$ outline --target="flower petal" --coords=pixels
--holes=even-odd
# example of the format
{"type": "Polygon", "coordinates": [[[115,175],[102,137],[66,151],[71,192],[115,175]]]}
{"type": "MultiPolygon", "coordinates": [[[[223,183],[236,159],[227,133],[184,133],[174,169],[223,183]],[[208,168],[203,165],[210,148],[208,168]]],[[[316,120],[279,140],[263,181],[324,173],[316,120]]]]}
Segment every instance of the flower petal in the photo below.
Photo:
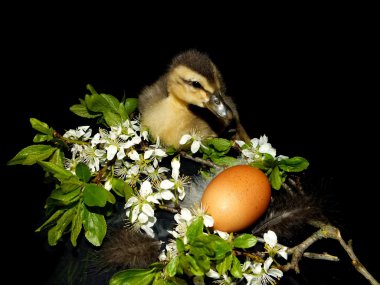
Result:
{"type": "Polygon", "coordinates": [[[125,208],[129,208],[130,207],[137,202],[138,202],[138,201],[137,197],[133,196],[128,199],[126,205],[125,203],[125,208]]]}
{"type": "Polygon", "coordinates": [[[165,190],[161,192],[161,195],[162,199],[166,200],[170,200],[175,198],[173,193],[169,190],[165,190]]]}
{"type": "Polygon", "coordinates": [[[140,227],[142,228],[140,229],[144,230],[147,235],[153,238],[154,238],[155,234],[154,236],[154,231],[149,227],[144,225],[140,227]]]}
{"type": "Polygon", "coordinates": [[[146,180],[142,183],[139,193],[140,192],[141,197],[147,197],[148,195],[152,194],[152,190],[150,181],[146,180]]]}
{"type": "Polygon", "coordinates": [[[114,145],[110,145],[106,148],[107,152],[107,160],[110,160],[108,161],[112,160],[117,152],[117,147],[114,145]]]}
{"type": "Polygon", "coordinates": [[[137,205],[133,207],[130,219],[133,224],[137,219],[138,215],[140,211],[139,205],[137,205]]]}
{"type": "Polygon", "coordinates": [[[155,151],[152,149],[150,149],[144,152],[144,159],[149,159],[153,153],[155,151]]]}
{"type": "Polygon", "coordinates": [[[133,150],[129,152],[128,155],[129,158],[135,161],[139,160],[139,154],[134,150],[133,150]]]}
{"type": "Polygon", "coordinates": [[[160,187],[162,189],[169,189],[173,188],[174,184],[173,182],[166,179],[162,181],[161,180],[160,187]]]}
{"type": "Polygon", "coordinates": [[[212,227],[214,224],[214,219],[209,215],[204,215],[203,217],[204,221],[204,225],[207,227],[212,227]]]}
{"type": "Polygon", "coordinates": [[[201,143],[200,141],[194,140],[191,146],[191,152],[194,153],[195,153],[199,150],[201,143]]]}
{"type": "Polygon", "coordinates": [[[148,217],[145,213],[141,212],[138,216],[138,220],[140,224],[144,224],[148,221],[148,217]]]}
{"type": "Polygon", "coordinates": [[[142,212],[146,214],[147,216],[152,217],[154,216],[154,209],[148,204],[146,203],[142,205],[142,212]]]}
{"type": "Polygon", "coordinates": [[[265,241],[269,246],[269,247],[273,248],[277,243],[277,237],[275,233],[276,232],[274,232],[270,230],[266,233],[264,233],[263,237],[265,241]]]}
{"type": "Polygon", "coordinates": [[[269,257],[265,260],[264,265],[264,271],[267,272],[268,272],[268,271],[270,267],[273,262],[273,258],[271,257],[269,257]]]}
{"type": "Polygon", "coordinates": [[[209,271],[205,273],[206,276],[210,278],[216,279],[220,278],[220,274],[212,269],[209,270],[209,271]]]}
{"type": "Polygon", "coordinates": [[[185,144],[192,138],[191,135],[187,134],[186,134],[182,136],[179,142],[180,145],[184,145],[185,144]]]}

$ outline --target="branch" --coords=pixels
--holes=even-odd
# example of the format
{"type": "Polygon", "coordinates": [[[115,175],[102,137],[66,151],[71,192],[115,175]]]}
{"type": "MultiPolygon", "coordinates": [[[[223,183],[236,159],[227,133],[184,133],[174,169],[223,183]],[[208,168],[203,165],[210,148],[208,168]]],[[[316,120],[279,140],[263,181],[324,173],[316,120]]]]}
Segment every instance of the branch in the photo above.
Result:
{"type": "Polygon", "coordinates": [[[331,225],[322,223],[323,222],[311,221],[310,224],[320,229],[314,233],[300,244],[292,248],[288,249],[287,253],[292,255],[292,260],[281,268],[285,271],[292,269],[299,273],[299,262],[303,256],[311,258],[316,258],[320,259],[331,260],[326,257],[331,256],[327,254],[318,255],[305,252],[305,250],[315,242],[320,239],[327,238],[338,240],[341,245],[348,255],[352,261],[352,264],[357,271],[361,274],[373,285],[379,285],[379,283],[368,271],[362,264],[357,257],[354,252],[352,247],[351,240],[348,245],[341,236],[339,229],[331,225]]]}
{"type": "Polygon", "coordinates": [[[185,152],[186,151],[180,151],[180,155],[185,158],[193,161],[203,165],[206,166],[215,168],[219,169],[223,168],[210,161],[202,159],[203,158],[197,157],[193,157],[185,152]]]}
{"type": "Polygon", "coordinates": [[[164,210],[171,213],[175,214],[179,212],[179,210],[175,208],[168,206],[162,205],[158,205],[158,209],[159,208],[162,210],[164,210]]]}

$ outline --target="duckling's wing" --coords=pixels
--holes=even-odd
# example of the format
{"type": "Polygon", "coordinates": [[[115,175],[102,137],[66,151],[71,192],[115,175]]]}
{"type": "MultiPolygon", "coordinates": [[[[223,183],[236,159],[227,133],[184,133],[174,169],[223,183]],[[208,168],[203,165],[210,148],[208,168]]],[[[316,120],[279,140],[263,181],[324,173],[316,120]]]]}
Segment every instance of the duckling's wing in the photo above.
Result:
{"type": "Polygon", "coordinates": [[[140,94],[138,98],[139,110],[142,114],[149,111],[152,107],[162,100],[168,96],[167,89],[167,76],[165,75],[161,77],[153,84],[144,88],[140,94]]]}

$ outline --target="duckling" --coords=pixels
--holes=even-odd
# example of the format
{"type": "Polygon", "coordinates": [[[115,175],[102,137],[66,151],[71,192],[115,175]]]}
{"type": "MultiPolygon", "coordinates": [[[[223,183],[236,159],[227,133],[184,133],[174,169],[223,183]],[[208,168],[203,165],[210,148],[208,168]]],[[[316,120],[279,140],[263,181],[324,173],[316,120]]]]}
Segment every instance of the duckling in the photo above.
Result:
{"type": "Polygon", "coordinates": [[[225,86],[221,74],[209,57],[209,56],[196,50],[189,50],[175,56],[172,60],[167,73],[163,75],[153,84],[144,88],[139,96],[139,107],[142,125],[148,128],[153,138],[159,137],[162,145],[179,147],[179,141],[184,134],[195,134],[200,138],[220,136],[235,127],[234,139],[249,140],[249,136],[241,124],[236,106],[231,97],[225,95],[225,86]]]}

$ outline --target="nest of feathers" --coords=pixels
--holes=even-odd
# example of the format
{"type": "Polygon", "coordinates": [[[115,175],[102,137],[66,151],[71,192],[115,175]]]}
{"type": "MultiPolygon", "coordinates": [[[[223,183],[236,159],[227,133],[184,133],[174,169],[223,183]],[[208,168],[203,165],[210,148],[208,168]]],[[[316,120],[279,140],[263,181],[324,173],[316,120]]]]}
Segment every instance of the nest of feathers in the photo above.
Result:
{"type": "MultiPolygon", "coordinates": [[[[300,272],[299,261],[304,257],[336,261],[336,257],[325,253],[321,254],[310,253],[306,250],[318,240],[325,238],[337,239],[352,260],[357,260],[350,245],[345,242],[331,219],[330,206],[325,204],[328,200],[307,183],[301,181],[309,163],[305,158],[279,155],[269,142],[267,136],[245,140],[217,137],[200,137],[193,133],[186,133],[181,136],[177,148],[160,145],[160,137],[152,137],[141,123],[136,98],[124,98],[120,101],[114,96],[97,92],[89,84],[86,98],[70,108],[75,114],[88,119],[95,119],[93,126],[82,126],[61,133],[46,123],[34,118],[29,119],[32,127],[38,132],[34,138],[34,144],[23,149],[10,160],[7,165],[39,165],[46,173],[45,178],[54,185],[46,201],[46,221],[35,231],[46,232],[49,245],[56,246],[65,245],[66,249],[56,270],[51,276],[48,284],[143,284],[174,284],[219,282],[225,284],[247,283],[272,284],[282,279],[286,271],[300,272]],[[214,219],[200,203],[207,186],[220,174],[233,167],[241,165],[259,171],[268,185],[271,194],[268,206],[258,220],[237,232],[219,230],[214,227],[214,219]]],[[[373,284],[377,284],[371,274],[359,263],[355,261],[355,268],[373,284]]],[[[219,97],[214,100],[217,106],[223,98],[219,97]]]]}

